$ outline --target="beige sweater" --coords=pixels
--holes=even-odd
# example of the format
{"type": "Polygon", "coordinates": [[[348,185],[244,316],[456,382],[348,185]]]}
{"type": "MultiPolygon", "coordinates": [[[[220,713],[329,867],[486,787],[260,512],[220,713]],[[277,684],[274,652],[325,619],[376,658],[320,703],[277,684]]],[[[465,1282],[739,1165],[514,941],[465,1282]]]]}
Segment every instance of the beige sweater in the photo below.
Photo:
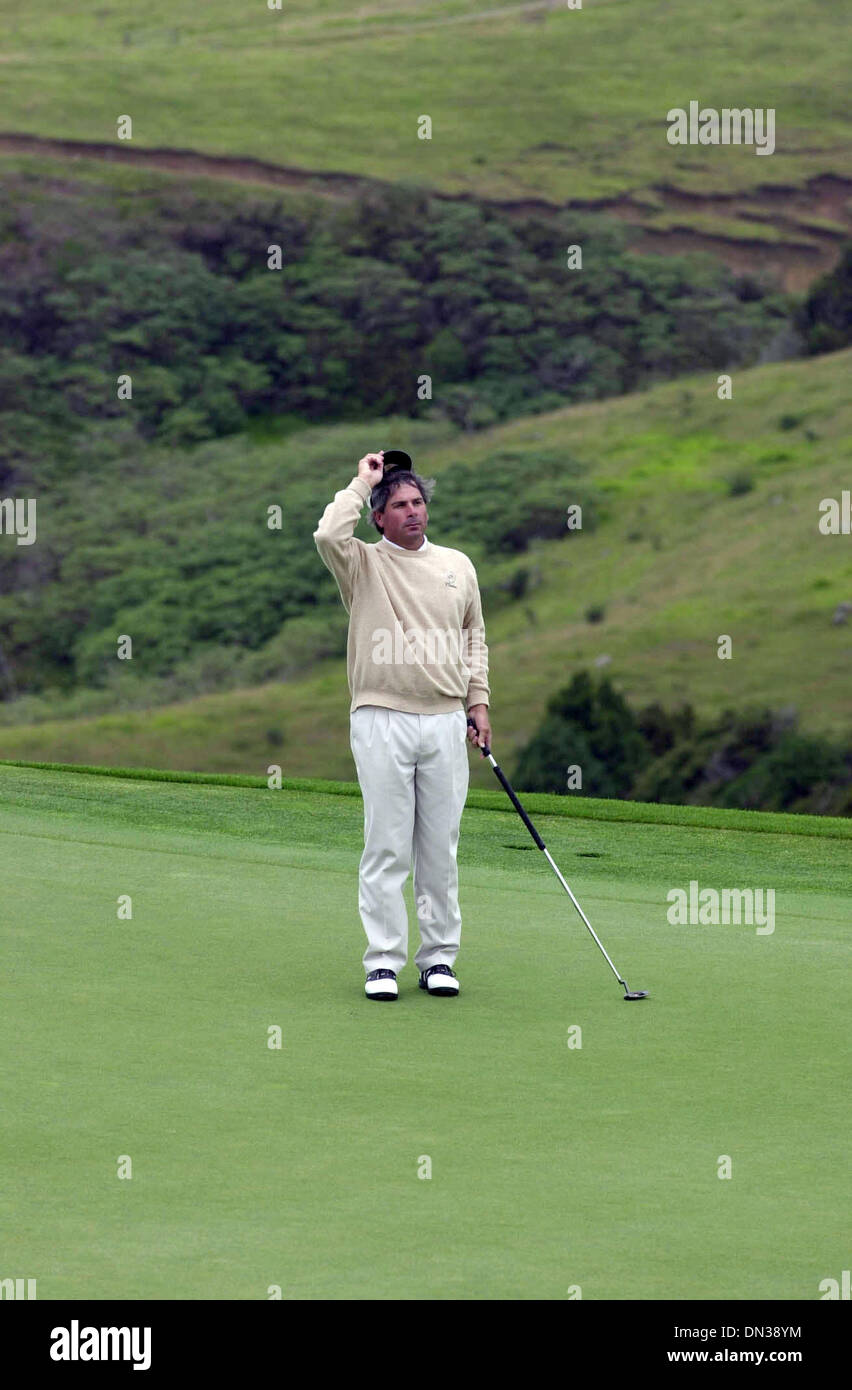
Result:
{"type": "Polygon", "coordinates": [[[425,541],[419,550],[411,551],[394,545],[384,537],[369,545],[353,535],[354,529],[372,487],[357,475],[327,506],[313,536],[321,558],[336,580],[344,606],[350,616],[347,649],[347,676],[352,699],[349,712],[368,704],[419,714],[442,713],[489,703],[488,656],[477,576],[471,560],[460,551],[425,541]]]}

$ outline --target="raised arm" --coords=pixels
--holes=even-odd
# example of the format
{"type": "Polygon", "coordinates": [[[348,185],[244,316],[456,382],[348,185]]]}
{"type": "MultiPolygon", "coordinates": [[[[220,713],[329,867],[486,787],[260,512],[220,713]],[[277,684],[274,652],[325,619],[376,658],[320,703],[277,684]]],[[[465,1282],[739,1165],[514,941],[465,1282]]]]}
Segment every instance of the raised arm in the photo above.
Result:
{"type": "Polygon", "coordinates": [[[383,473],[383,452],[366,454],[359,462],[357,476],[344,488],[336,492],[331,502],[327,505],[313,537],[322,561],[335,577],[346,611],[350,611],[352,594],[364,543],[353,534],[364,505],[383,473]]]}

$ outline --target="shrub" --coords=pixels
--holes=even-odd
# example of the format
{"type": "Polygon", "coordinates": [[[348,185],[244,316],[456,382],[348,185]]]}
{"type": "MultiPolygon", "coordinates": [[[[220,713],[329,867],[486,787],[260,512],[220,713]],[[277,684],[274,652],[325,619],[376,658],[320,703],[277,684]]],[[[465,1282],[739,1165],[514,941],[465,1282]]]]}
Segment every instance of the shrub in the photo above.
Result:
{"type": "Polygon", "coordinates": [[[646,744],[637,728],[634,715],[606,677],[597,681],[586,672],[580,672],[548,702],[545,718],[539,731],[520,754],[513,781],[528,790],[565,793],[566,768],[574,763],[580,765],[584,795],[606,797],[626,797],[639,769],[650,755],[646,744]]]}
{"type": "Polygon", "coordinates": [[[743,495],[752,491],[754,487],[754,481],[752,475],[746,472],[737,472],[728,476],[726,480],[728,488],[728,495],[732,497],[743,495]]]}
{"type": "Polygon", "coordinates": [[[830,740],[796,732],[794,710],[726,711],[715,720],[700,722],[689,704],[669,713],[657,701],[634,714],[606,677],[597,684],[588,672],[580,672],[550,699],[542,724],[520,755],[514,778],[527,789],[565,794],[566,768],[573,763],[581,765],[584,794],[658,802],[843,815],[852,813],[852,751],[830,740]]]}

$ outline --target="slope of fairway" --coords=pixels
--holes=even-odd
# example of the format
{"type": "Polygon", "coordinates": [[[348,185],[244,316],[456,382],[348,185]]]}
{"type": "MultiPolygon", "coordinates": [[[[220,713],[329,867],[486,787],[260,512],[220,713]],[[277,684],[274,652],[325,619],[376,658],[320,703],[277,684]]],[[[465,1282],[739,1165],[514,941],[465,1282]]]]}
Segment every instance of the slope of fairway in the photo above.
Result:
{"type": "MultiPolygon", "coordinates": [[[[851,626],[831,621],[839,605],[852,599],[852,548],[849,535],[820,533],[820,503],[847,490],[852,421],[848,386],[852,352],[774,364],[734,374],[732,400],[719,401],[715,376],[693,377],[625,397],[568,408],[477,433],[451,435],[428,423],[396,420],[310,429],[261,445],[243,435],[163,458],[136,489],[126,477],[110,518],[119,545],[136,546],[136,562],[144,566],[146,538],[134,542],[141,508],[150,527],[189,533],[206,510],[248,530],[257,526],[258,498],[290,497],[289,539],[296,527],[317,585],[327,577],[311,538],[326,501],[356,473],[355,460],[377,439],[411,450],[422,475],[438,479],[431,515],[453,523],[452,493],[442,492],[442,476],[455,463],[469,464],[487,482],[491,457],[511,451],[520,462],[560,454],[577,461],[583,482],[599,496],[598,525],[555,540],[535,539],[526,553],[504,557],[476,553],[489,650],[495,754],[506,769],[540,723],[547,700],[580,669],[602,669],[634,704],[691,702],[703,717],[754,704],[796,708],[803,728],[848,737],[851,626]],[[499,604],[500,587],[525,568],[531,584],[521,602],[499,604]],[[168,508],[146,510],[158,478],[171,489],[168,508]],[[717,659],[719,635],[732,636],[732,660],[717,659]],[[588,622],[590,609],[603,609],[602,621],[588,622]]],[[[0,716],[22,722],[0,726],[0,758],[104,765],[158,767],[264,775],[276,763],[287,777],[352,778],[346,669],[343,659],[331,659],[286,679],[243,690],[219,690],[180,701],[155,687],[124,689],[130,663],[117,663],[109,688],[68,703],[89,718],[62,718],[52,698],[23,701],[0,716]]],[[[101,517],[78,523],[91,510],[87,479],[39,522],[66,540],[65,515],[75,517],[75,544],[83,553],[104,547],[101,517]]],[[[551,505],[562,518],[574,497],[554,484],[551,505]]],[[[491,788],[489,765],[472,766],[473,785],[491,788]]],[[[368,542],[376,536],[362,517],[357,533],[368,542]]],[[[132,665],[145,672],[145,647],[139,647],[132,665]]],[[[329,609],[317,611],[317,631],[325,630],[329,609]]],[[[438,520],[429,538],[445,544],[438,520]]]]}
{"type": "Polygon", "coordinates": [[[3,1069],[5,1164],[0,1194],[6,1266],[38,1279],[39,1298],[263,1299],[278,1284],[285,1298],[564,1299],[579,1286],[583,1299],[817,1299],[819,1282],[848,1264],[844,1173],[850,1133],[844,1087],[845,977],[849,964],[848,845],[827,837],[536,816],[542,834],[631,987],[651,990],[648,1001],[625,1009],[615,980],[514,813],[467,808],[462,825],[460,873],[463,930],[458,1001],[425,998],[409,964],[398,1004],[380,1008],[363,999],[357,884],[363,813],[358,797],[158,782],[0,767],[0,844],[4,860],[2,1044],[16,1066],[3,1069]],[[703,886],[774,889],[774,932],[759,935],[754,926],[670,926],[665,895],[695,879],[703,886]],[[132,899],[132,920],[116,917],[121,895],[132,899]],[[281,1049],[267,1046],[271,1027],[281,1028],[281,1049]],[[132,1178],[116,1177],[129,1156],[132,1178]]]}
{"type": "Polygon", "coordinates": [[[134,12],[85,0],[64,0],[23,11],[13,0],[4,0],[4,130],[115,142],[119,116],[130,114],[135,144],[254,156],[277,164],[398,179],[415,178],[439,187],[503,197],[595,198],[667,182],[700,191],[798,183],[817,174],[850,172],[845,139],[846,36],[841,5],[770,0],[723,4],[694,0],[586,0],[581,10],[542,3],[496,5],[490,0],[436,0],[432,4],[384,3],[365,8],[354,0],[289,0],[279,12],[258,1],[237,14],[231,0],[159,0],[134,12]],[[758,157],[753,147],[672,147],[666,141],[666,112],[694,100],[703,106],[776,109],[776,155],[758,157]],[[431,141],[416,138],[422,113],[434,121],[431,141]]]}

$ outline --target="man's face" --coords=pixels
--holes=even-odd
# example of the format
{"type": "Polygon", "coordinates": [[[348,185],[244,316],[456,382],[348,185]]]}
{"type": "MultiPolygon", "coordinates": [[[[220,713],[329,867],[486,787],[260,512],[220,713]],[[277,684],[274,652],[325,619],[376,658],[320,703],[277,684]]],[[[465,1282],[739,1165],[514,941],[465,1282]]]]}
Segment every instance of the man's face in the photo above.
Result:
{"type": "Polygon", "coordinates": [[[376,514],[384,535],[390,541],[405,548],[415,550],[421,547],[426,526],[429,520],[425,502],[417,486],[409,483],[399,485],[390,496],[384,509],[376,514]]]}

